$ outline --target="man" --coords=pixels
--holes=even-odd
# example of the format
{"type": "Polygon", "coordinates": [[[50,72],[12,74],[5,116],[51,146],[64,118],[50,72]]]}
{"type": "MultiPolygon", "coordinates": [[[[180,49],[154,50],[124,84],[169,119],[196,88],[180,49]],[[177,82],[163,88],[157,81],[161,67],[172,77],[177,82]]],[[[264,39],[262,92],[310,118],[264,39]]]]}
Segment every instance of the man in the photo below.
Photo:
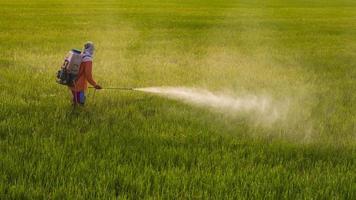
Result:
{"type": "Polygon", "coordinates": [[[73,105],[84,105],[85,103],[85,91],[87,88],[87,82],[88,82],[96,89],[102,89],[102,87],[95,82],[92,76],[92,63],[94,51],[94,46],[92,42],[87,42],[84,46],[84,50],[82,54],[82,61],[79,70],[78,75],[73,87],[70,88],[72,92],[73,98],[73,105]]]}

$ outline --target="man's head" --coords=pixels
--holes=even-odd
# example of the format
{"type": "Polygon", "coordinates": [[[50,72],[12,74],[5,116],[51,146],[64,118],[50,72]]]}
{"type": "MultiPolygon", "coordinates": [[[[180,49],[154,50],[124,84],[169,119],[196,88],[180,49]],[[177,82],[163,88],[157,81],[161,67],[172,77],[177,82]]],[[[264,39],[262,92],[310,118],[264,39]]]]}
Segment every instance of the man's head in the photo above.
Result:
{"type": "Polygon", "coordinates": [[[88,55],[93,56],[94,52],[94,46],[93,42],[89,41],[85,43],[84,48],[84,54],[90,54],[88,55]]]}

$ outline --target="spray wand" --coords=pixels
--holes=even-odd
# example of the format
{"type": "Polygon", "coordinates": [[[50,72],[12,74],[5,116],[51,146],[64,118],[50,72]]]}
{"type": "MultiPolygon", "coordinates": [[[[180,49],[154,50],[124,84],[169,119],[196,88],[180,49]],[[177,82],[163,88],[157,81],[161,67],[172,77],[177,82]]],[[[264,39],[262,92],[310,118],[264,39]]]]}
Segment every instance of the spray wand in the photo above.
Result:
{"type": "MultiPolygon", "coordinates": [[[[107,87],[99,89],[102,90],[120,90],[133,91],[134,89],[135,88],[123,87],[107,87]]],[[[90,87],[88,88],[94,89],[93,99],[95,98],[95,94],[97,89],[94,88],[94,87],[90,87]]]]}
{"type": "MultiPolygon", "coordinates": [[[[100,88],[104,90],[110,89],[108,90],[134,90],[134,88],[124,87],[106,87],[104,88],[100,88]]],[[[93,88],[96,89],[94,87],[90,87],[88,88],[93,88]]]]}

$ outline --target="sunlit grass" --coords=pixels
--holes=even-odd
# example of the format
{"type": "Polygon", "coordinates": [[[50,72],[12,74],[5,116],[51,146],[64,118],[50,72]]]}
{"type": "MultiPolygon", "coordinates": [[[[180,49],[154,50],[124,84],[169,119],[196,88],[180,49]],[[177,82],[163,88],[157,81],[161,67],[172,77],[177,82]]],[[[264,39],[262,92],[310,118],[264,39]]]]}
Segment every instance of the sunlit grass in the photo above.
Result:
{"type": "Polygon", "coordinates": [[[352,1],[314,1],[310,2],[290,1],[170,1],[79,1],[0,1],[0,199],[49,198],[63,199],[114,198],[213,198],[218,199],[332,198],[355,199],[355,105],[355,28],[356,4],[352,1]],[[66,88],[55,83],[55,75],[66,52],[72,48],[81,48],[86,40],[94,41],[97,49],[94,62],[94,77],[103,86],[141,87],[162,86],[176,86],[195,87],[232,95],[267,95],[279,102],[289,102],[288,113],[285,119],[268,126],[257,125],[243,115],[231,116],[140,92],[114,91],[88,91],[87,107],[73,110],[70,104],[70,94],[66,88]]]}

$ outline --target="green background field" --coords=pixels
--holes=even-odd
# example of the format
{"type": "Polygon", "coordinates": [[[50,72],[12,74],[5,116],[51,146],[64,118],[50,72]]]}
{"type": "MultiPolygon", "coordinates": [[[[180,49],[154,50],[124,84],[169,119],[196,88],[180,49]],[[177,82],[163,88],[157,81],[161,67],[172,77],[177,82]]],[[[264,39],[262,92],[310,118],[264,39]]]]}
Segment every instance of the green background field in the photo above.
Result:
{"type": "Polygon", "coordinates": [[[93,0],[89,1],[0,0],[0,199],[92,199],[131,198],[248,199],[330,199],[356,199],[356,106],[356,2],[352,0],[268,0],[234,1],[230,0],[136,1],[93,0]],[[94,77],[104,87],[132,87],[175,86],[194,87],[237,95],[252,94],[266,94],[279,101],[289,101],[288,113],[285,119],[269,125],[260,125],[244,115],[232,116],[153,95],[139,92],[115,91],[87,91],[87,107],[73,110],[70,104],[70,91],[55,82],[55,75],[62,63],[65,53],[72,48],[81,48],[86,40],[95,42],[94,77]]]}

